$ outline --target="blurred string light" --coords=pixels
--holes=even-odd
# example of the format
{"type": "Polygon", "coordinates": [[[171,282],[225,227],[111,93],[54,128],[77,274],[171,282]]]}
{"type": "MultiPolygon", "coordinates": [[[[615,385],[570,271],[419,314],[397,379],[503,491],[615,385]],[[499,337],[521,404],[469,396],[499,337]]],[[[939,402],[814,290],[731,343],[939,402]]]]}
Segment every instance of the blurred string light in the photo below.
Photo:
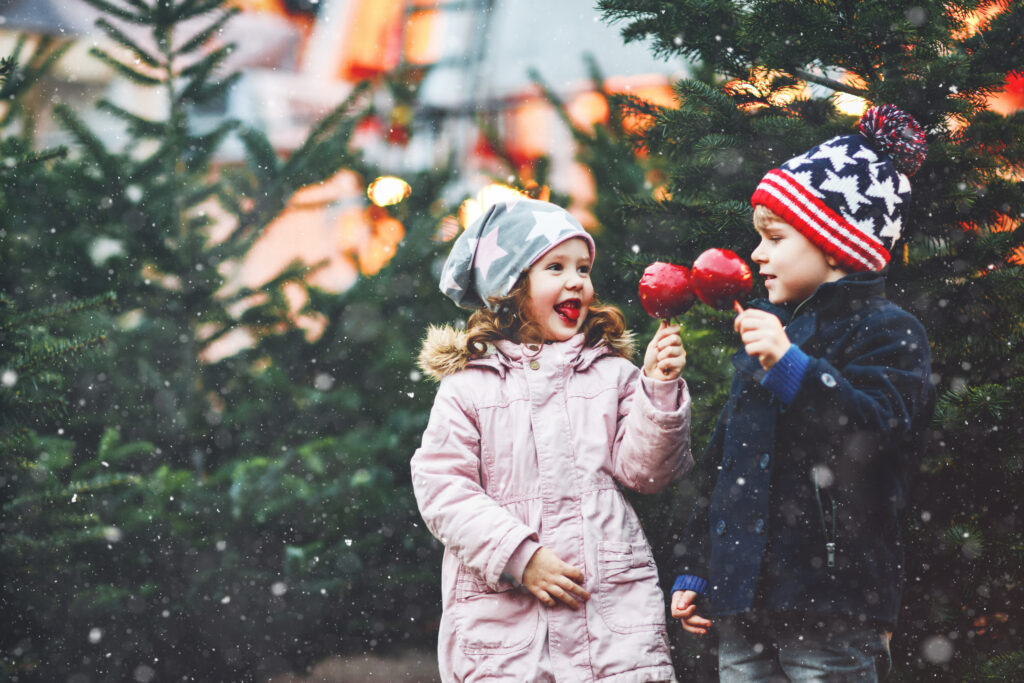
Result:
{"type": "MultiPolygon", "coordinates": [[[[447,215],[441,221],[433,239],[443,242],[447,242],[455,238],[461,230],[466,228],[484,213],[488,208],[501,201],[514,201],[518,199],[530,197],[531,194],[502,183],[492,183],[482,188],[475,196],[465,199],[458,208],[456,215],[447,215]]],[[[547,188],[540,188],[539,198],[547,199],[547,188]]]]}
{"type": "MultiPolygon", "coordinates": [[[[861,97],[843,92],[836,92],[832,97],[835,108],[840,112],[849,116],[860,117],[867,111],[869,105],[868,101],[861,97]]],[[[840,78],[840,82],[858,90],[867,90],[867,84],[860,76],[852,72],[845,72],[840,78]]]]}
{"type": "Polygon", "coordinates": [[[500,183],[493,183],[481,189],[474,198],[469,198],[462,202],[458,210],[458,221],[463,229],[468,227],[490,207],[502,201],[513,201],[527,197],[528,195],[508,185],[500,183]]]}
{"type": "Polygon", "coordinates": [[[370,200],[376,205],[382,207],[394,205],[399,203],[410,196],[412,187],[404,180],[394,176],[382,176],[375,179],[367,188],[367,194],[370,200]]]}

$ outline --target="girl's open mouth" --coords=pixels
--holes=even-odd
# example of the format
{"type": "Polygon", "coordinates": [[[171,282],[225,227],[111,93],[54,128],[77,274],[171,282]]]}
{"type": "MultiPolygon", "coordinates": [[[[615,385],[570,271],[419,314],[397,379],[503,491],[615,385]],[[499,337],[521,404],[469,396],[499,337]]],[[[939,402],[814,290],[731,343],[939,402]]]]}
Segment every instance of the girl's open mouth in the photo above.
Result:
{"type": "Polygon", "coordinates": [[[578,299],[570,299],[557,303],[554,307],[555,312],[566,322],[570,324],[575,324],[578,320],[580,315],[581,301],[578,299]]]}

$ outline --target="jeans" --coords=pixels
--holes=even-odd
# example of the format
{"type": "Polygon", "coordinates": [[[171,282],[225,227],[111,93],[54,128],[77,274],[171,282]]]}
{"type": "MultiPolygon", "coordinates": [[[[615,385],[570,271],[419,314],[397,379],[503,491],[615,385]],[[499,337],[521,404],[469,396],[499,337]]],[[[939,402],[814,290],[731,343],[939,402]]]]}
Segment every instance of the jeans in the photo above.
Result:
{"type": "Polygon", "coordinates": [[[864,625],[837,617],[813,617],[780,613],[751,612],[746,614],[718,618],[715,625],[719,638],[719,677],[723,683],[771,682],[776,683],[817,681],[875,683],[886,678],[890,670],[889,634],[879,625],[864,625]]]}

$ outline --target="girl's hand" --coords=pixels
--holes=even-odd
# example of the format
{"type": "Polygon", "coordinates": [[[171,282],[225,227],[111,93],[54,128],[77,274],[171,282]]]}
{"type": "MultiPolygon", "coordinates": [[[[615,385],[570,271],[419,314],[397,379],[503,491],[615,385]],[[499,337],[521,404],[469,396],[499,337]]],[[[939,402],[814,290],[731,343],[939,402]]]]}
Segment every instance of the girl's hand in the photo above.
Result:
{"type": "Polygon", "coordinates": [[[584,580],[583,571],[563,561],[553,552],[542,546],[531,558],[525,568],[523,576],[523,585],[547,607],[556,607],[556,599],[577,610],[580,606],[574,596],[584,601],[590,599],[590,593],[579,584],[584,580]]]}
{"type": "Polygon", "coordinates": [[[663,320],[658,330],[649,344],[645,354],[643,371],[646,376],[652,379],[664,381],[669,381],[677,379],[685,366],[686,354],[680,336],[680,329],[678,325],[670,325],[663,320]]]}
{"type": "Polygon", "coordinates": [[[688,590],[684,591],[675,591],[672,596],[671,605],[671,618],[679,619],[682,629],[702,637],[712,625],[711,621],[697,614],[695,601],[699,594],[694,591],[688,590]]]}
{"type": "Polygon", "coordinates": [[[775,365],[778,361],[789,349],[791,343],[778,317],[765,311],[747,308],[736,317],[734,323],[734,328],[740,335],[747,354],[758,358],[764,370],[768,370],[775,365]]]}

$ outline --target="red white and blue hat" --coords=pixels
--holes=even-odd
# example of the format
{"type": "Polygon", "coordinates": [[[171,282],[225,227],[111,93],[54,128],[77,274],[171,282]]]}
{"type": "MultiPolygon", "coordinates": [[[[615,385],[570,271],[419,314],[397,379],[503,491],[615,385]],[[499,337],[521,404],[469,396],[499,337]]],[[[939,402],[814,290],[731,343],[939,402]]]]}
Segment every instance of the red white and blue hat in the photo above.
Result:
{"type": "Polygon", "coordinates": [[[760,182],[751,199],[751,204],[765,206],[803,234],[842,268],[851,271],[880,271],[890,260],[890,250],[902,232],[904,211],[910,196],[910,177],[918,170],[926,154],[925,136],[917,121],[894,105],[882,105],[868,110],[860,120],[859,133],[835,137],[769,171],[760,182]]]}

